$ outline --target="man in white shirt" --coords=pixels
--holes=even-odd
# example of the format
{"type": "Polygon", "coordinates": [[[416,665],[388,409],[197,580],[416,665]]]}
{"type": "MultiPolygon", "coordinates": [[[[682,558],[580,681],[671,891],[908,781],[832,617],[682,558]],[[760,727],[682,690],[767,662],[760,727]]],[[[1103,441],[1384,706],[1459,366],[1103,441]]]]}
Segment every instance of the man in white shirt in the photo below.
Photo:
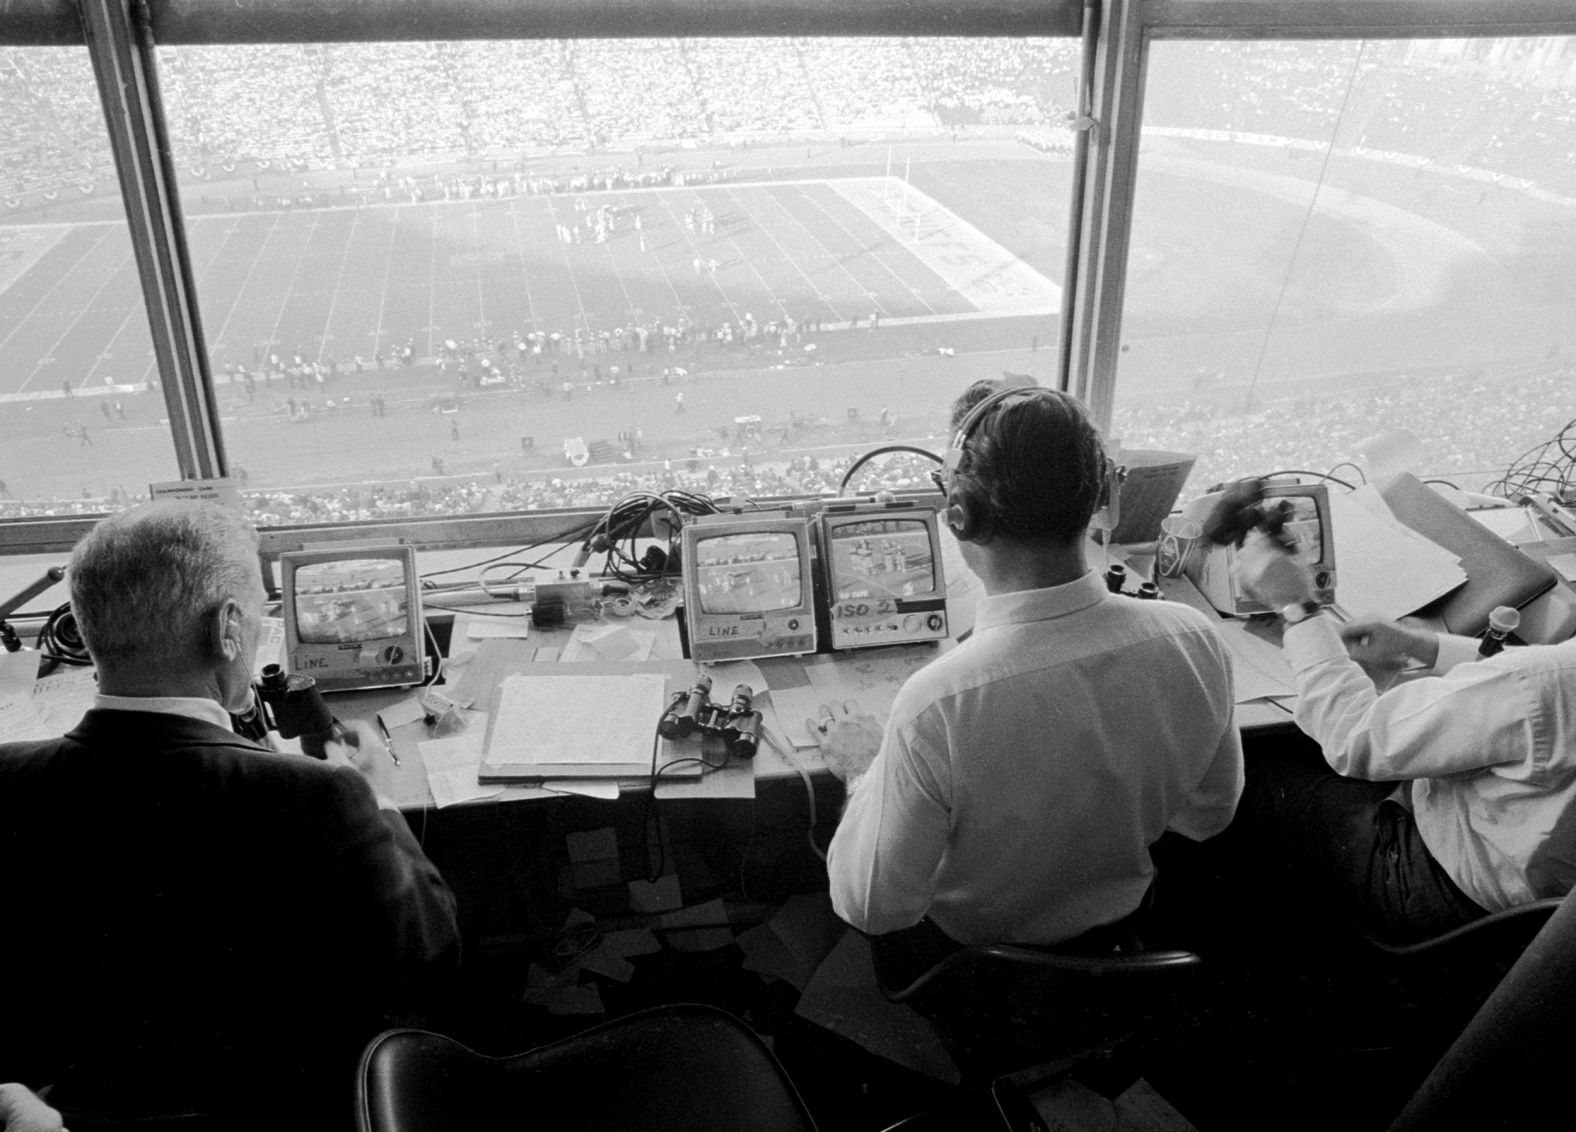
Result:
{"type": "Polygon", "coordinates": [[[1199,841],[1222,831],[1231,821],[1242,786],[1243,770],[1227,652],[1207,618],[1184,606],[1113,595],[1086,561],[1087,532],[1110,472],[1101,440],[1078,401],[1054,390],[1012,389],[975,404],[960,421],[940,480],[948,501],[944,517],[985,589],[972,637],[913,676],[899,692],[885,730],[842,705],[824,710],[818,726],[829,767],[848,781],[848,804],[828,857],[833,907],[852,926],[876,936],[922,924],[950,945],[992,942],[1061,943],[1122,921],[1140,907],[1154,875],[1149,849],[1168,829],[1199,841]]]}
{"type": "Polygon", "coordinates": [[[1283,644],[1298,684],[1297,725],[1320,745],[1329,768],[1281,759],[1251,786],[1256,813],[1301,879],[1332,895],[1357,923],[1380,937],[1399,943],[1430,937],[1493,911],[1570,891],[1576,875],[1576,643],[1511,649],[1475,663],[1477,642],[1382,620],[1340,625],[1315,605],[1306,568],[1263,536],[1252,535],[1239,556],[1239,580],[1250,592],[1288,618],[1283,644]],[[1426,665],[1431,675],[1380,690],[1364,667],[1390,675],[1411,662],[1426,665]]]}

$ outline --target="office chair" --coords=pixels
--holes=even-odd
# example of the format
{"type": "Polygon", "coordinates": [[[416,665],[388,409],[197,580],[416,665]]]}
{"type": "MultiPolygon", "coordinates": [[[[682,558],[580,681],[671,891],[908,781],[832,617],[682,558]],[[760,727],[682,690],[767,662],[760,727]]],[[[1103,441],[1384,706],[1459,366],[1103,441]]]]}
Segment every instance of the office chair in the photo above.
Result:
{"type": "Polygon", "coordinates": [[[1565,1098],[1564,1077],[1576,1039],[1576,898],[1575,894],[1560,901],[1538,901],[1538,905],[1557,904],[1552,913],[1545,909],[1542,927],[1392,1124],[1389,1132],[1552,1126],[1570,1117],[1560,1110],[1565,1098]]]}
{"type": "Polygon", "coordinates": [[[956,1063],[965,1085],[981,1085],[1028,1066],[1055,1061],[1070,1066],[1115,1046],[1148,1021],[1173,1011],[1202,965],[1197,954],[1176,950],[1139,951],[1095,956],[1064,954],[1027,947],[998,944],[965,948],[947,956],[904,987],[887,986],[877,970],[882,992],[890,1001],[909,1004],[927,1019],[956,1063]]]}
{"type": "Polygon", "coordinates": [[[1360,1024],[1352,1014],[1352,1031],[1361,1034],[1360,1044],[1371,1050],[1398,1053],[1422,1067],[1429,1066],[1490,995],[1562,903],[1552,898],[1498,911],[1425,940],[1407,944],[1392,944],[1356,928],[1365,955],[1356,956],[1360,1004],[1356,1012],[1368,1021],[1360,1024]]]}
{"type": "Polygon", "coordinates": [[[374,1038],[362,1055],[355,1096],[359,1132],[449,1132],[453,1130],[513,1127],[690,1132],[698,1127],[719,1132],[815,1132],[811,1116],[785,1071],[757,1034],[731,1015],[706,1005],[680,1004],[654,1008],[611,1021],[561,1041],[511,1056],[490,1058],[447,1037],[422,1030],[390,1030],[374,1038]]]}

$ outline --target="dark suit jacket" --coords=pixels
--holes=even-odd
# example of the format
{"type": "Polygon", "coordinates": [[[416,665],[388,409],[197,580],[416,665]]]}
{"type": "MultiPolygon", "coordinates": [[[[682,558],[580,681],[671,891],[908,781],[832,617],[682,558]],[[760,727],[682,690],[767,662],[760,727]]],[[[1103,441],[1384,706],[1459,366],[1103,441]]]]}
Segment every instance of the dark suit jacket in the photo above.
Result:
{"type": "Polygon", "coordinates": [[[352,769],[274,753],[200,720],[152,713],[93,710],[66,737],[0,747],[0,1078],[37,1086],[56,1082],[60,1102],[157,1109],[222,1109],[240,1099],[253,1112],[261,1103],[305,1104],[324,1091],[349,1098],[358,1050],[391,1013],[419,1004],[457,959],[458,939],[453,896],[398,814],[380,810],[366,781],[352,769]]]}

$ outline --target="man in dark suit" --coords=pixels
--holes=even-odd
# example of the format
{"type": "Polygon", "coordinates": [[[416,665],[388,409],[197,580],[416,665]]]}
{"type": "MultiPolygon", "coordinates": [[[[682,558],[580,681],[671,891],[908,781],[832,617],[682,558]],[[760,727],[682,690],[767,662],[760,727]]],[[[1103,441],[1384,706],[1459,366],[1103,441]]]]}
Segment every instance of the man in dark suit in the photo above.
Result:
{"type": "Polygon", "coordinates": [[[90,1113],[222,1112],[223,1126],[345,1127],[359,1049],[382,1025],[430,1003],[452,972],[458,948],[454,898],[375,778],[387,758],[381,747],[331,745],[324,761],[269,750],[233,734],[228,716],[247,707],[264,600],[256,534],[239,514],[213,504],[157,503],[104,519],[77,545],[69,569],[72,609],[98,671],[99,695],[81,723],[59,739],[0,745],[0,882],[9,921],[0,932],[0,1079],[47,1087],[73,1128],[90,1126],[90,1113]]]}

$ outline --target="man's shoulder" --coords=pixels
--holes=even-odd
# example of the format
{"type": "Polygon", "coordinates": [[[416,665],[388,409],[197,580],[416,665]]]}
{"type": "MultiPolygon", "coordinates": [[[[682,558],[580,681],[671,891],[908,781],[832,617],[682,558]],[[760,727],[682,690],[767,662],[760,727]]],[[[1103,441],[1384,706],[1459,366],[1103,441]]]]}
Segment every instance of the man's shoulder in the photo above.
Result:
{"type": "Polygon", "coordinates": [[[1109,603],[1104,607],[1114,616],[1118,616],[1132,624],[1143,627],[1148,634],[1158,638],[1173,638],[1185,646],[1192,644],[1220,655],[1225,654],[1225,644],[1217,626],[1210,617],[1188,605],[1167,601],[1124,600],[1109,603]]]}
{"type": "MultiPolygon", "coordinates": [[[[344,793],[343,775],[321,760],[269,750],[203,720],[157,713],[94,710],[65,735],[43,740],[0,745],[0,774],[17,779],[89,780],[102,777],[111,760],[120,778],[134,780],[144,774],[156,777],[164,789],[246,790],[261,793],[344,793]]],[[[361,776],[349,771],[348,778],[359,781],[361,776]]]]}

